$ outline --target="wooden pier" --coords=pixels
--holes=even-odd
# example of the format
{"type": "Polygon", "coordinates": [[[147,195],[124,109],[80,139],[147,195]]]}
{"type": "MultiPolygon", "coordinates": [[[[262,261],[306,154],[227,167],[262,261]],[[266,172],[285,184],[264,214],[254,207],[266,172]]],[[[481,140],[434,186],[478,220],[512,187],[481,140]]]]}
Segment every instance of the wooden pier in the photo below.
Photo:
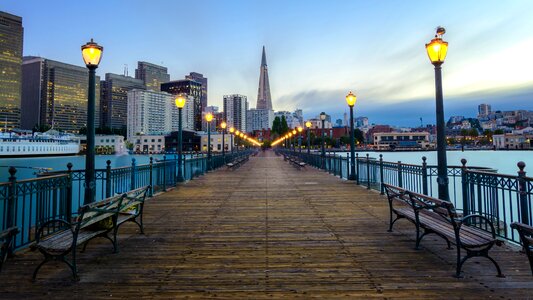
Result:
{"type": "Polygon", "coordinates": [[[506,277],[498,278],[492,263],[481,258],[470,259],[464,267],[465,279],[454,278],[456,251],[447,249],[444,240],[430,235],[424,239],[421,250],[415,250],[414,225],[400,220],[392,233],[388,232],[388,204],[385,197],[376,192],[309,167],[299,170],[268,151],[257,156],[236,170],[219,170],[188,182],[148,200],[145,210],[145,235],[139,234],[137,225],[124,225],[119,236],[120,253],[113,254],[111,244],[104,239],[89,244],[85,253],[79,255],[79,282],[73,281],[69,269],[63,263],[49,263],[42,268],[36,282],[31,281],[32,272],[42,258],[38,252],[20,251],[5,264],[0,276],[0,299],[75,299],[126,298],[130,299],[153,298],[174,299],[178,298],[255,299],[291,298],[431,299],[533,299],[533,280],[526,256],[510,246],[496,247],[491,253],[500,264],[506,277]]]}

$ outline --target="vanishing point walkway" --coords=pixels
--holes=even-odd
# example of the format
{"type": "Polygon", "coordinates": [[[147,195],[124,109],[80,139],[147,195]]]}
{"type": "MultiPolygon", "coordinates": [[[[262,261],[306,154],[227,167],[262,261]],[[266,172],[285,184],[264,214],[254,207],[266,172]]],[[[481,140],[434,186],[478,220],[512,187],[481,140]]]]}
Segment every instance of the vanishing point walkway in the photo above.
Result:
{"type": "Polygon", "coordinates": [[[482,259],[472,259],[465,264],[465,279],[454,279],[455,250],[446,250],[445,242],[429,235],[420,250],[414,250],[414,230],[411,224],[401,220],[393,233],[387,232],[388,206],[386,199],[377,193],[311,168],[299,171],[268,150],[254,157],[240,169],[215,171],[152,199],[146,204],[145,217],[146,235],[140,235],[133,224],[123,226],[119,238],[120,253],[112,254],[111,244],[104,239],[89,244],[87,251],[79,255],[80,282],[73,282],[66,265],[51,263],[43,267],[36,282],[31,282],[31,274],[41,259],[40,253],[22,251],[6,264],[0,276],[0,299],[37,298],[69,299],[122,298],[136,299],[157,297],[168,299],[183,298],[256,299],[321,297],[327,299],[337,298],[472,299],[533,299],[533,282],[525,256],[504,246],[492,252],[503,268],[506,278],[496,278],[492,264],[482,259]]]}

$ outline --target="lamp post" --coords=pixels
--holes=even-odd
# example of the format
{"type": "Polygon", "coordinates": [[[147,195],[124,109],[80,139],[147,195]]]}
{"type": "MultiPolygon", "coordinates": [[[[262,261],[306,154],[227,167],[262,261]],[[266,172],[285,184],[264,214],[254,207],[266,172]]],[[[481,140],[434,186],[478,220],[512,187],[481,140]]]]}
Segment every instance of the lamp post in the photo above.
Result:
{"type": "Polygon", "coordinates": [[[325,112],[321,112],[320,114],[320,118],[322,127],[321,137],[322,135],[321,142],[321,148],[322,164],[322,168],[324,168],[325,156],[325,129],[324,131],[326,115],[325,112]]]}
{"type": "Polygon", "coordinates": [[[302,138],[302,134],[303,128],[300,126],[298,126],[297,130],[299,134],[298,139],[299,153],[301,158],[302,138]]]}
{"type": "Polygon", "coordinates": [[[175,100],[175,104],[177,107],[179,112],[178,117],[179,115],[178,122],[178,168],[177,181],[179,182],[183,182],[184,180],[182,166],[183,168],[182,151],[182,147],[183,149],[182,142],[182,110],[184,106],[186,103],[186,98],[182,95],[178,95],[175,100]]]}
{"type": "Polygon", "coordinates": [[[308,120],[305,124],[305,125],[307,129],[307,154],[310,154],[310,129],[312,125],[313,124],[309,121],[308,120]]]}
{"type": "Polygon", "coordinates": [[[227,124],[224,120],[220,125],[220,126],[222,129],[222,152],[224,164],[226,162],[225,157],[225,133],[227,125],[227,124]]]}
{"type": "Polygon", "coordinates": [[[235,129],[236,128],[232,127],[229,129],[230,135],[231,150],[231,154],[233,154],[234,146],[233,139],[233,135],[235,131],[235,129]]]}
{"type": "Polygon", "coordinates": [[[292,142],[293,149],[294,154],[296,151],[296,138],[297,130],[295,129],[294,128],[292,132],[293,136],[293,144],[292,142]]]}
{"type": "Polygon", "coordinates": [[[85,178],[84,203],[85,204],[91,203],[95,201],[95,192],[96,188],[95,177],[95,78],[96,80],[95,72],[100,62],[104,47],[100,46],[92,40],[81,47],[82,57],[89,71],[87,117],[87,148],[86,155],[85,178]]]}
{"type": "Polygon", "coordinates": [[[348,105],[350,108],[350,150],[351,154],[350,163],[350,173],[348,179],[351,180],[355,180],[355,147],[354,124],[354,116],[353,109],[357,99],[355,94],[354,96],[351,90],[348,95],[346,97],[346,101],[348,105]]]}
{"type": "Polygon", "coordinates": [[[207,113],[205,116],[205,118],[207,122],[208,140],[208,154],[207,158],[208,164],[208,170],[211,170],[211,144],[210,137],[211,127],[210,129],[211,122],[213,119],[213,114],[211,113],[207,113]]]}
{"type": "Polygon", "coordinates": [[[437,141],[438,176],[437,177],[439,199],[450,201],[449,200],[448,182],[447,169],[446,146],[446,139],[444,117],[442,82],[441,66],[444,62],[447,53],[448,43],[442,40],[442,36],[445,32],[444,28],[438,26],[436,33],[435,38],[425,45],[428,56],[435,69],[436,104],[437,141]]]}

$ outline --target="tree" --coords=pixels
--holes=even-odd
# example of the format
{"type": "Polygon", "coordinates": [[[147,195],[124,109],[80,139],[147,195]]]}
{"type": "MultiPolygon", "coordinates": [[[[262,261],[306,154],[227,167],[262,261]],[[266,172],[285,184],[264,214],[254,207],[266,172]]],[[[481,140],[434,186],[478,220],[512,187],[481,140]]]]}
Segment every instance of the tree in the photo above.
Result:
{"type": "Polygon", "coordinates": [[[477,129],[473,128],[471,130],[470,128],[468,135],[474,138],[475,138],[479,136],[479,133],[477,129]]]}
{"type": "Polygon", "coordinates": [[[282,115],[281,119],[280,130],[280,134],[282,135],[288,132],[289,130],[289,128],[286,119],[284,115],[282,115]]]}
{"type": "Polygon", "coordinates": [[[354,131],[355,140],[356,144],[357,142],[364,143],[365,139],[364,137],[364,133],[360,130],[356,128],[354,131]]]}
{"type": "Polygon", "coordinates": [[[504,131],[501,129],[497,129],[494,131],[494,135],[497,135],[504,134],[504,131]]]}
{"type": "Polygon", "coordinates": [[[280,116],[276,116],[273,122],[272,129],[272,133],[282,134],[281,133],[281,121],[279,117],[280,116]]]}

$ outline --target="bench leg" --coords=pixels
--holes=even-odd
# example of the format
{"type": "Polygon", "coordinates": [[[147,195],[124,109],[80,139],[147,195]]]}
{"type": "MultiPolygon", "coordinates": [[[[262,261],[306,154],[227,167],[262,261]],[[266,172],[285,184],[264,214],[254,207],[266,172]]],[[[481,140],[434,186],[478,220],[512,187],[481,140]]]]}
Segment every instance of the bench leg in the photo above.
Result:
{"type": "Polygon", "coordinates": [[[393,226],[396,221],[402,218],[404,217],[402,217],[397,215],[397,216],[393,221],[392,217],[393,218],[392,212],[390,212],[390,222],[389,229],[386,231],[391,232],[392,232],[393,226]]]}
{"type": "Polygon", "coordinates": [[[50,261],[60,261],[65,263],[70,269],[73,275],[73,279],[77,281],[79,278],[77,273],[76,258],[76,251],[69,251],[60,255],[51,255],[40,249],[39,250],[45,257],[45,258],[36,268],[33,273],[32,277],[32,281],[36,281],[37,275],[41,267],[45,264],[50,261]],[[66,256],[68,252],[72,252],[72,263],[66,260],[66,256]]]}
{"type": "Polygon", "coordinates": [[[461,247],[457,246],[457,265],[455,277],[460,278],[462,278],[461,271],[463,264],[469,259],[473,257],[484,257],[491,261],[493,263],[497,270],[497,277],[505,278],[503,277],[505,277],[502,272],[498,264],[493,258],[488,255],[488,251],[490,248],[482,250],[476,251],[471,251],[467,250],[467,255],[463,258],[461,260],[460,253],[460,248],[461,247]]]}

